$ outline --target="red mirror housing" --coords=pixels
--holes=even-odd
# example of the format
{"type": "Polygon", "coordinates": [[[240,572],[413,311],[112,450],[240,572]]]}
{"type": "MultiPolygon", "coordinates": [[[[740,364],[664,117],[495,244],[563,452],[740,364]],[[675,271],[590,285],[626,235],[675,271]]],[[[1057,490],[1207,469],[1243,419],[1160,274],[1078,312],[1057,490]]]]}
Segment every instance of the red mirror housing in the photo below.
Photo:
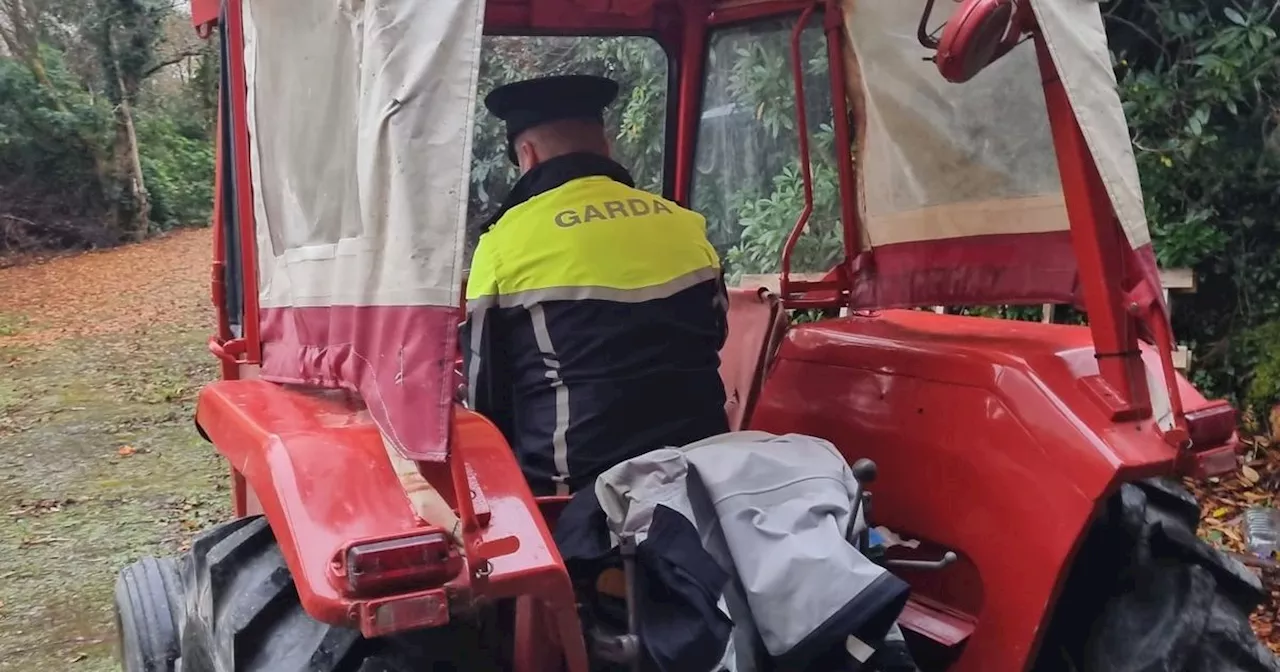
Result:
{"type": "Polygon", "coordinates": [[[967,82],[985,67],[1007,53],[1016,42],[1021,31],[1015,24],[1015,0],[967,0],[947,22],[939,42],[935,61],[938,69],[944,78],[953,83],[967,82]]]}

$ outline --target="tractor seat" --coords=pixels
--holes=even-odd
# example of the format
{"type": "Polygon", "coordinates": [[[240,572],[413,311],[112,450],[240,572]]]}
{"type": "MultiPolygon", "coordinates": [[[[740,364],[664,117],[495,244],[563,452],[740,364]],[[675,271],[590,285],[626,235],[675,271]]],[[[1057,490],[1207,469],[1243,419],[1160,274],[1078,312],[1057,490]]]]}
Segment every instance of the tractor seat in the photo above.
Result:
{"type": "MultiPolygon", "coordinates": [[[[721,354],[720,372],[726,391],[726,412],[730,431],[738,431],[747,426],[768,370],[787,325],[786,315],[777,296],[767,290],[729,288],[728,337],[721,354]]],[[[627,582],[623,569],[605,569],[582,589],[593,594],[589,599],[596,619],[587,634],[589,642],[614,641],[610,648],[616,648],[619,641],[618,627],[626,627],[627,582]]],[[[537,497],[538,505],[549,527],[553,529],[561,513],[570,500],[569,496],[537,497]]]]}
{"type": "Polygon", "coordinates": [[[747,427],[764,382],[787,326],[787,316],[777,295],[765,289],[729,288],[728,338],[720,353],[721,361],[719,370],[725,387],[726,405],[730,431],[738,431],[747,427]]]}

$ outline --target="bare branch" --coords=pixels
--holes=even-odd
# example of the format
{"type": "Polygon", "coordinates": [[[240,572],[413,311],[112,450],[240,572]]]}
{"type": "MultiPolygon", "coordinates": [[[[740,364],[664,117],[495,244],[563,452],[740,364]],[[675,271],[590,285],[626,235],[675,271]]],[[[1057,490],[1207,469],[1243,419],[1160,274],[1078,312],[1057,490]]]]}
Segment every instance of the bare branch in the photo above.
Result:
{"type": "Polygon", "coordinates": [[[42,30],[40,8],[34,0],[0,0],[0,39],[4,42],[5,46],[14,57],[29,63],[33,59],[38,58],[38,46],[42,30]]]}
{"type": "Polygon", "coordinates": [[[182,50],[159,62],[155,63],[145,70],[142,75],[143,80],[147,78],[167,67],[178,64],[187,59],[201,55],[201,50],[195,47],[182,50]]]}

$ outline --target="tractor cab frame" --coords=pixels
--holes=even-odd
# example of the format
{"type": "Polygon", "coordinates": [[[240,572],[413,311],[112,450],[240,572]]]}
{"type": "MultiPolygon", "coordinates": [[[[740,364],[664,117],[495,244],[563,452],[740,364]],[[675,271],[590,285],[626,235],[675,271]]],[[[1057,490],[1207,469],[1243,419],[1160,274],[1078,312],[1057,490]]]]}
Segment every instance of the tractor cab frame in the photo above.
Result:
{"type": "MultiPolygon", "coordinates": [[[[721,358],[732,426],[830,439],[851,463],[864,456],[878,463],[875,521],[921,542],[896,557],[915,594],[900,618],[927,670],[1043,670],[1045,646],[1072,648],[1084,635],[1060,624],[1076,578],[1077,560],[1092,553],[1090,532],[1119,495],[1149,477],[1221,471],[1236,464],[1235,411],[1201,397],[1172,367],[1172,342],[1097,4],[1088,0],[964,0],[944,11],[931,0],[433,0],[321,5],[295,0],[191,0],[193,24],[222,45],[212,284],[219,329],[209,342],[224,378],[201,391],[196,420],[201,432],[231,464],[237,520],[207,534],[183,563],[184,617],[178,619],[184,670],[254,670],[273,645],[235,624],[229,580],[271,548],[296,592],[298,608],[346,652],[310,669],[341,669],[360,647],[461,622],[497,603],[513,607],[504,631],[510,669],[586,671],[591,667],[573,586],[550,534],[564,499],[533,499],[505,439],[489,421],[454,401],[466,186],[481,32],[492,35],[645,35],[662,45],[671,72],[663,191],[683,205],[698,206],[698,147],[705,138],[712,45],[720,31],[766,21],[788,21],[800,203],[769,288],[750,280],[731,290],[730,338],[721,358]],[[825,59],[836,196],[831,213],[819,212],[814,170],[815,139],[801,40],[817,33],[825,59]],[[1087,328],[968,318],[911,307],[1046,302],[1077,303],[1089,316],[1087,328]],[[1014,113],[1039,120],[1039,146],[998,130],[1006,120],[963,115],[991,105],[1009,81],[1023,84],[1014,113]],[[841,251],[825,269],[797,268],[797,251],[819,215],[837,217],[841,251]],[[998,140],[995,153],[958,141],[966,124],[998,140]],[[843,316],[789,326],[788,310],[818,309],[843,316]],[[947,102],[970,89],[977,108],[947,102]],[[949,185],[959,197],[939,197],[933,183],[949,185]],[[1017,163],[1019,146],[1035,165],[1017,163]]],[[[1144,485],[1141,496],[1176,508],[1185,520],[1186,501],[1162,486],[1144,485]]]]}

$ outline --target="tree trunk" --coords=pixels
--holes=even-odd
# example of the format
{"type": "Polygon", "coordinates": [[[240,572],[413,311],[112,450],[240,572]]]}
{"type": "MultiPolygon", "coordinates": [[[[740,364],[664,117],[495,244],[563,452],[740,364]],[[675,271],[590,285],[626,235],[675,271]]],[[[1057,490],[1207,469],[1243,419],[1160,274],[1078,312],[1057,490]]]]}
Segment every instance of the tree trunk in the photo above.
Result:
{"type": "Polygon", "coordinates": [[[119,96],[114,105],[115,137],[114,148],[114,173],[118,188],[115,204],[117,223],[122,234],[127,240],[136,241],[144,240],[149,231],[150,204],[142,169],[131,102],[136,96],[139,83],[123,75],[113,38],[107,37],[111,58],[110,76],[114,77],[119,96]]]}
{"type": "Polygon", "coordinates": [[[115,108],[115,175],[121,186],[121,200],[119,204],[119,225],[124,235],[132,241],[139,241],[145,238],[149,230],[150,203],[144,180],[131,108],[126,100],[115,108]]]}

